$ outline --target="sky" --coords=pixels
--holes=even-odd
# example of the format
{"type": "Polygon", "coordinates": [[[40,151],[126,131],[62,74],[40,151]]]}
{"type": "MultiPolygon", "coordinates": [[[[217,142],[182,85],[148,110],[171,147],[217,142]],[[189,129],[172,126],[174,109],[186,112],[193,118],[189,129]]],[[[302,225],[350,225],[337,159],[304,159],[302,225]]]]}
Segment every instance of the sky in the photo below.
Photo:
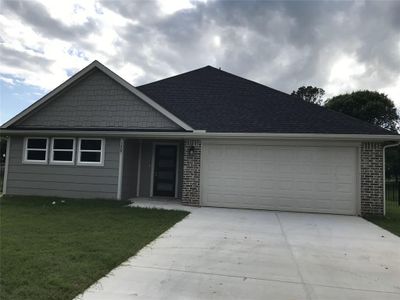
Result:
{"type": "Polygon", "coordinates": [[[0,123],[3,123],[53,89],[94,60],[98,60],[133,85],[139,85],[205,66],[210,65],[289,93],[304,85],[311,85],[324,88],[327,98],[342,93],[365,89],[378,91],[387,94],[400,108],[400,1],[230,1],[198,0],[123,1],[89,0],[48,0],[36,1],[0,0],[0,123]]]}

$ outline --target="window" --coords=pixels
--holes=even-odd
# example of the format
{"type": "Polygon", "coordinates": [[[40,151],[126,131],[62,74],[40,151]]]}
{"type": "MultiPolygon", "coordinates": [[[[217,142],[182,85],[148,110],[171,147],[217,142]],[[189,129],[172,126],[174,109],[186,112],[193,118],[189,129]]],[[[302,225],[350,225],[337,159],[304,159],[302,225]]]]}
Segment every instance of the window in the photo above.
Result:
{"type": "Polygon", "coordinates": [[[23,162],[32,163],[47,163],[47,147],[48,139],[46,138],[26,138],[25,141],[25,148],[23,162]]]}
{"type": "Polygon", "coordinates": [[[104,139],[91,139],[81,138],[79,139],[78,158],[78,164],[83,165],[104,165],[104,139]]]}
{"type": "Polygon", "coordinates": [[[74,163],[75,145],[75,140],[72,138],[53,138],[52,141],[52,146],[51,157],[50,162],[53,164],[72,164],[74,163]]]}

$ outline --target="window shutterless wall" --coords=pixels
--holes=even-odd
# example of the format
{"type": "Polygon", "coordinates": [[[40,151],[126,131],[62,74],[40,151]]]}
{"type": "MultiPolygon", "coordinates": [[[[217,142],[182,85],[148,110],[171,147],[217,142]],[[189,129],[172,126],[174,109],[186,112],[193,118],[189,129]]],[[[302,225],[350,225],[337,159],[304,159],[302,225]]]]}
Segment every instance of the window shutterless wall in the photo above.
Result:
{"type": "MultiPolygon", "coordinates": [[[[117,195],[119,156],[120,138],[108,138],[104,139],[104,162],[103,166],[92,167],[80,165],[40,164],[23,163],[21,158],[25,149],[23,137],[12,137],[10,144],[10,150],[7,185],[7,194],[22,195],[30,195],[53,196],[78,198],[105,198],[116,199],[117,195]]],[[[50,141],[47,146],[50,150],[50,141]]]]}

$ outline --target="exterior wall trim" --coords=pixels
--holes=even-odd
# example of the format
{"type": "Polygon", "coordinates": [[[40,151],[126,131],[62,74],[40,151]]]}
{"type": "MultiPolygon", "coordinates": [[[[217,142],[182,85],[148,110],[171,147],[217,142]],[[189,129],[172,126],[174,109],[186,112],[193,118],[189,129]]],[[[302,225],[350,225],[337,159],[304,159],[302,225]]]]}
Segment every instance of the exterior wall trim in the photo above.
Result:
{"type": "Polygon", "coordinates": [[[123,169],[124,155],[124,139],[120,138],[119,157],[118,175],[117,192],[117,200],[121,200],[122,190],[123,169]]]}
{"type": "Polygon", "coordinates": [[[7,185],[8,173],[9,165],[10,155],[10,151],[11,137],[8,137],[7,141],[6,152],[6,157],[5,166],[3,182],[3,187],[2,194],[6,194],[7,192],[7,185]]]}
{"type": "Polygon", "coordinates": [[[141,175],[141,169],[142,151],[142,144],[143,144],[142,140],[139,140],[139,143],[138,148],[139,146],[138,153],[138,158],[137,179],[136,196],[137,197],[139,197],[140,193],[140,189],[141,175]]]}
{"type": "Polygon", "coordinates": [[[58,136],[86,136],[131,137],[137,137],[153,139],[153,138],[168,139],[174,138],[189,139],[268,139],[272,140],[276,139],[293,140],[316,140],[351,141],[400,141],[400,135],[379,135],[357,134],[336,134],[288,133],[216,133],[200,131],[186,132],[160,132],[138,131],[90,130],[68,130],[34,129],[30,130],[8,129],[2,129],[0,135],[0,136],[21,135],[28,135],[35,136],[39,135],[58,136]]]}

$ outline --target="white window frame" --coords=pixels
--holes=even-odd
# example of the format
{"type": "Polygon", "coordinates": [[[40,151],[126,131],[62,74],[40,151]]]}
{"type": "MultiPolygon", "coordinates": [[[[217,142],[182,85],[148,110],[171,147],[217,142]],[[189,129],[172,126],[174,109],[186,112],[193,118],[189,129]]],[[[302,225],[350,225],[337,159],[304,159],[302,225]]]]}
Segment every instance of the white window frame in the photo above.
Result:
{"type": "Polygon", "coordinates": [[[47,164],[48,162],[49,138],[47,137],[26,137],[24,138],[23,151],[23,156],[22,163],[31,164],[47,164]],[[28,148],[28,140],[31,139],[45,139],[46,141],[46,149],[34,148],[28,148]],[[29,160],[28,157],[28,152],[29,150],[38,151],[45,151],[45,159],[43,160],[29,160]]]}
{"type": "Polygon", "coordinates": [[[75,163],[75,154],[76,152],[75,147],[76,143],[75,138],[69,137],[54,137],[51,139],[50,164],[59,165],[74,165],[75,163]],[[63,151],[68,152],[66,151],[72,152],[72,161],[64,161],[54,160],[54,151],[63,151]],[[54,149],[54,140],[71,140],[73,141],[73,145],[72,149],[54,149]]]}
{"type": "Polygon", "coordinates": [[[105,139],[103,138],[79,138],[77,152],[78,157],[77,161],[77,165],[84,166],[104,166],[105,143],[105,139]],[[100,140],[101,142],[101,149],[99,150],[81,150],[81,141],[84,140],[100,140]],[[81,161],[81,152],[100,152],[100,162],[89,162],[81,161]]]}

